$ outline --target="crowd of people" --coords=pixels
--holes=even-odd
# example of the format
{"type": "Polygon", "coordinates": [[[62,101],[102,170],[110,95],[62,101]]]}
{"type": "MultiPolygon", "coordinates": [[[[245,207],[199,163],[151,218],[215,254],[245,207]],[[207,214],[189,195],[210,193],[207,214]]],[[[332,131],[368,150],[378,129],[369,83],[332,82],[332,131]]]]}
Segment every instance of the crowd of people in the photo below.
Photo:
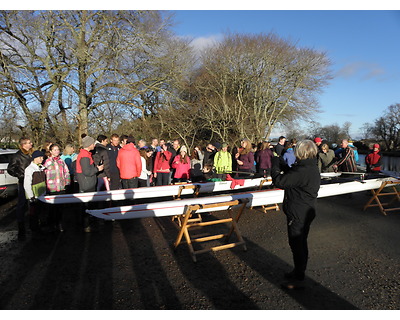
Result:
{"type": "MultiPolygon", "coordinates": [[[[24,221],[27,200],[30,204],[31,228],[35,229],[39,224],[33,211],[40,211],[40,204],[36,199],[43,194],[56,195],[66,193],[87,192],[167,185],[174,183],[190,182],[226,181],[228,173],[233,178],[271,177],[272,159],[278,157],[281,169],[293,167],[297,160],[295,153],[297,143],[296,139],[287,140],[283,135],[274,147],[269,141],[264,141],[256,145],[246,138],[241,140],[240,147],[231,147],[225,142],[218,146],[208,143],[204,149],[197,145],[191,151],[177,139],[170,141],[155,138],[148,144],[143,138],[136,143],[134,137],[114,134],[109,137],[100,134],[96,139],[83,134],[80,150],[76,152],[73,144],[67,144],[63,149],[57,143],[47,142],[41,149],[33,151],[31,139],[27,138],[20,138],[20,149],[9,163],[8,172],[19,179],[19,198],[17,208],[17,216],[21,237],[25,236],[24,221]]],[[[313,140],[318,149],[317,160],[319,172],[353,172],[357,170],[356,162],[357,154],[356,148],[346,139],[342,140],[340,148],[333,150],[318,137],[313,140]]],[[[373,150],[366,158],[367,171],[379,171],[381,158],[378,144],[375,144],[373,150]]],[[[59,213],[55,211],[51,216],[52,222],[59,231],[63,230],[59,213]]],[[[84,230],[90,230],[87,218],[83,220],[84,230]]]]}

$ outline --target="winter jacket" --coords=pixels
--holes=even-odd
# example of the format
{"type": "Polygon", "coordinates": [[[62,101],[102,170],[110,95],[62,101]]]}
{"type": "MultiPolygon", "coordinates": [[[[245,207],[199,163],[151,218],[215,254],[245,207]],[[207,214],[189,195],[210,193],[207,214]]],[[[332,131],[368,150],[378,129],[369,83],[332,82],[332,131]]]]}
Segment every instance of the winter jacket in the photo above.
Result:
{"type": "Polygon", "coordinates": [[[118,153],[121,148],[120,146],[113,146],[112,144],[108,144],[107,147],[109,162],[109,169],[111,173],[118,173],[119,175],[119,170],[116,164],[116,160],[118,155],[118,153]]]}
{"type": "Polygon", "coordinates": [[[232,171],[232,155],[228,152],[219,151],[215,154],[214,159],[214,164],[215,170],[217,174],[221,174],[232,171]]]}
{"type": "Polygon", "coordinates": [[[257,166],[257,170],[261,170],[270,169],[272,165],[271,163],[271,159],[273,155],[272,150],[270,149],[266,149],[258,151],[257,151],[255,155],[255,159],[257,166]]]}
{"type": "Polygon", "coordinates": [[[146,161],[144,157],[141,157],[141,161],[142,167],[141,173],[139,177],[139,179],[146,180],[149,178],[147,177],[151,175],[151,171],[147,170],[147,165],[146,161]]]}
{"type": "Polygon", "coordinates": [[[381,163],[382,157],[379,151],[373,151],[366,156],[365,161],[367,168],[367,172],[379,172],[381,169],[381,163]]]}
{"type": "Polygon", "coordinates": [[[181,156],[179,153],[174,159],[172,163],[172,168],[176,169],[175,170],[174,177],[176,179],[189,179],[190,175],[190,170],[191,166],[189,157],[187,155],[186,158],[186,163],[183,163],[182,160],[181,156]]]}
{"type": "Polygon", "coordinates": [[[94,163],[94,161],[90,152],[84,149],[81,149],[76,162],[76,177],[79,187],[80,192],[88,192],[95,191],[97,180],[97,175],[98,169],[94,163]]]}
{"type": "Polygon", "coordinates": [[[198,155],[199,159],[191,159],[190,161],[191,167],[190,176],[193,177],[202,177],[203,175],[202,168],[203,170],[203,162],[204,156],[202,152],[203,151],[198,151],[198,155]]]}
{"type": "Polygon", "coordinates": [[[48,157],[44,163],[46,178],[46,184],[48,192],[56,192],[65,190],[66,186],[70,184],[71,180],[70,179],[70,175],[68,167],[64,161],[60,157],[54,158],[56,157],[48,157]]]}
{"type": "Polygon", "coordinates": [[[293,148],[289,148],[284,152],[283,157],[283,158],[287,165],[290,167],[296,162],[296,157],[293,148]]]}
{"type": "Polygon", "coordinates": [[[323,173],[326,172],[334,172],[333,165],[335,161],[335,155],[334,151],[329,149],[327,152],[328,153],[320,152],[318,154],[318,165],[319,171],[323,173]]]}
{"type": "Polygon", "coordinates": [[[32,160],[31,155],[33,151],[27,152],[24,149],[20,148],[11,158],[7,168],[7,172],[12,176],[18,178],[20,184],[24,182],[24,178],[25,170],[30,164],[32,160]]]}
{"type": "Polygon", "coordinates": [[[340,154],[339,153],[340,158],[336,164],[337,164],[339,171],[344,172],[357,172],[357,168],[356,163],[354,157],[354,153],[352,148],[348,146],[344,150],[343,148],[340,154]]]}
{"type": "Polygon", "coordinates": [[[44,171],[45,167],[40,164],[39,165],[33,162],[31,162],[25,170],[24,173],[24,179],[23,181],[25,193],[27,199],[36,198],[42,195],[46,195],[46,176],[44,171]]]}
{"type": "Polygon", "coordinates": [[[170,162],[172,155],[167,149],[166,151],[162,152],[163,151],[157,152],[155,159],[153,168],[153,172],[158,173],[156,172],[161,172],[166,173],[170,172],[170,162]]]}
{"type": "Polygon", "coordinates": [[[66,163],[66,164],[69,170],[70,175],[71,175],[75,174],[74,167],[76,166],[73,166],[73,162],[76,161],[78,154],[74,153],[70,155],[64,155],[64,154],[59,157],[66,163]]]}
{"type": "Polygon", "coordinates": [[[250,152],[246,154],[240,154],[238,160],[242,161],[243,163],[243,165],[238,165],[238,171],[244,170],[249,171],[251,171],[254,165],[254,154],[251,152],[250,152]]]}
{"type": "Polygon", "coordinates": [[[278,156],[283,156],[284,152],[285,152],[285,148],[282,144],[278,143],[275,147],[275,152],[276,152],[278,156]]]}
{"type": "Polygon", "coordinates": [[[128,143],[119,150],[116,162],[120,172],[120,178],[128,180],[140,176],[142,170],[142,166],[141,157],[139,152],[136,147],[133,143],[128,143]]]}
{"type": "Polygon", "coordinates": [[[301,218],[308,215],[311,211],[315,213],[316,200],[320,186],[321,179],[316,159],[311,159],[299,160],[290,168],[286,172],[282,174],[279,165],[279,157],[273,157],[272,164],[271,175],[275,186],[284,190],[283,210],[290,220],[301,218]]]}
{"type": "Polygon", "coordinates": [[[108,148],[102,144],[98,142],[95,146],[95,152],[93,156],[93,159],[96,165],[98,165],[103,164],[104,168],[103,171],[100,172],[96,175],[101,178],[105,177],[109,177],[111,176],[110,169],[110,163],[109,159],[108,148]]]}

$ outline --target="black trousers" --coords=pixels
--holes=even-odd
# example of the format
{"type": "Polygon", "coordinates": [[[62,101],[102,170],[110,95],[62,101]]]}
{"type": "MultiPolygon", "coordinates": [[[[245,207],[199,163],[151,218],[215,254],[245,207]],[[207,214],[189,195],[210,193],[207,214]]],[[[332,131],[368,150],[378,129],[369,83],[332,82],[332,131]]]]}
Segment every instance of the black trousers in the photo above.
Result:
{"type": "Polygon", "coordinates": [[[124,189],[137,188],[138,186],[138,177],[134,177],[136,178],[126,179],[121,179],[122,184],[122,188],[124,189]]]}
{"type": "Polygon", "coordinates": [[[295,270],[296,275],[301,278],[303,278],[307,265],[309,255],[308,248],[308,242],[307,242],[310,226],[315,217],[315,208],[311,208],[305,212],[300,213],[293,216],[291,215],[287,215],[288,233],[288,238],[290,247],[293,255],[293,259],[295,270]]]}

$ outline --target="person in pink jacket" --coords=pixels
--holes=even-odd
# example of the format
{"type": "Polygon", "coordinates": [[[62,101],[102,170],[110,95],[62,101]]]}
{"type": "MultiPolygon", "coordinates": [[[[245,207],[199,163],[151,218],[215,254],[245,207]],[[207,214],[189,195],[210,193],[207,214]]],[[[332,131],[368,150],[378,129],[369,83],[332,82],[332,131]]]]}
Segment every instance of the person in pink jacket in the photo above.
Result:
{"type": "Polygon", "coordinates": [[[117,167],[119,168],[121,181],[123,189],[134,188],[138,188],[138,178],[141,174],[142,166],[140,154],[135,145],[135,141],[133,137],[129,136],[125,145],[119,150],[118,155],[116,161],[117,167]]]}
{"type": "Polygon", "coordinates": [[[187,150],[186,146],[182,146],[180,149],[180,153],[176,156],[175,157],[172,163],[172,166],[175,170],[174,178],[173,182],[185,182],[189,180],[190,174],[191,165],[190,160],[187,154],[187,150]]]}

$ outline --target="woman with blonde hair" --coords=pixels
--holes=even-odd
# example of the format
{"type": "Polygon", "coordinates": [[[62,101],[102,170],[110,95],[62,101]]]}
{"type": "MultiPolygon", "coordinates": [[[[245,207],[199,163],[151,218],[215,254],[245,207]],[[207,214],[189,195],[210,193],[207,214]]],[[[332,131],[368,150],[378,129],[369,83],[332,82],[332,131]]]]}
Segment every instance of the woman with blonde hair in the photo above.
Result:
{"type": "Polygon", "coordinates": [[[247,174],[248,173],[252,172],[252,169],[254,165],[254,155],[252,151],[252,144],[249,140],[249,139],[246,138],[241,141],[241,148],[238,149],[238,151],[235,156],[236,161],[238,166],[237,167],[238,171],[243,172],[244,174],[239,173],[239,177],[243,178],[247,177],[251,177],[247,174]]]}
{"type": "Polygon", "coordinates": [[[308,259],[308,250],[307,239],[311,223],[316,215],[316,202],[321,180],[317,164],[317,159],[318,149],[315,143],[310,140],[303,140],[298,143],[295,150],[295,154],[297,160],[295,164],[282,173],[279,164],[279,157],[272,157],[272,169],[271,174],[273,183],[276,187],[284,190],[283,210],[287,218],[287,223],[289,244],[293,255],[294,266],[294,270],[285,274],[285,278],[289,281],[282,284],[285,289],[294,289],[304,287],[305,272],[308,259]]]}

